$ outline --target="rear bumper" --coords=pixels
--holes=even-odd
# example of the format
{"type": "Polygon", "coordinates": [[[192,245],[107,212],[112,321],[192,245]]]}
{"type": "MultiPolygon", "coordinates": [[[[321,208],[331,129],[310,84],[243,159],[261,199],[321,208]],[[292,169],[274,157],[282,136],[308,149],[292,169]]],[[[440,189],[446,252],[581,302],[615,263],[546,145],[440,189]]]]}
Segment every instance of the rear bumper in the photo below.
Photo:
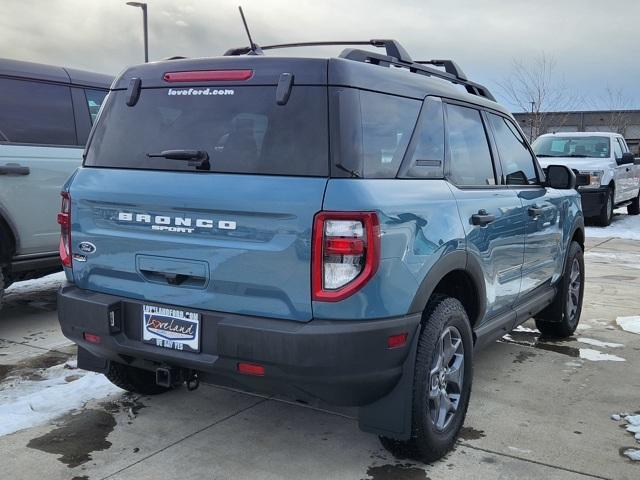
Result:
{"type": "Polygon", "coordinates": [[[607,199],[606,195],[607,195],[608,188],[593,189],[580,189],[579,191],[581,199],[583,214],[586,217],[594,217],[600,214],[607,199]]]}
{"type": "Polygon", "coordinates": [[[68,284],[58,292],[58,315],[64,335],[81,347],[79,367],[102,372],[107,366],[107,361],[115,361],[150,370],[166,366],[196,370],[203,382],[260,392],[282,394],[303,400],[318,399],[337,405],[363,406],[369,404],[388,394],[399,381],[421,318],[420,314],[376,320],[348,321],[311,320],[307,323],[191,309],[201,314],[201,353],[192,353],[166,349],[142,343],[142,301],[92,292],[68,284]],[[265,365],[265,374],[262,378],[237,373],[237,364],[242,361],[265,365]],[[408,332],[408,338],[404,347],[387,349],[388,336],[408,332]],[[100,344],[88,343],[82,336],[86,332],[101,336],[100,344]],[[109,327],[109,312],[113,312],[120,328],[109,327]]]}

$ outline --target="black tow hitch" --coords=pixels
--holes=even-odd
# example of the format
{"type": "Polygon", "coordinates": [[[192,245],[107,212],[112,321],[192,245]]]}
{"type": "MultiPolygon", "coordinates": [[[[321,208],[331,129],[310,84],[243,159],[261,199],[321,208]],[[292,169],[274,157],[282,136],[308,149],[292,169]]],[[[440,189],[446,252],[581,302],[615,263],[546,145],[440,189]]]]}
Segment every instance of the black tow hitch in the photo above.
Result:
{"type": "Polygon", "coordinates": [[[193,391],[199,387],[199,383],[198,373],[194,370],[180,369],[172,367],[160,367],[156,369],[156,385],[167,388],[177,387],[185,383],[189,391],[193,391]]]}

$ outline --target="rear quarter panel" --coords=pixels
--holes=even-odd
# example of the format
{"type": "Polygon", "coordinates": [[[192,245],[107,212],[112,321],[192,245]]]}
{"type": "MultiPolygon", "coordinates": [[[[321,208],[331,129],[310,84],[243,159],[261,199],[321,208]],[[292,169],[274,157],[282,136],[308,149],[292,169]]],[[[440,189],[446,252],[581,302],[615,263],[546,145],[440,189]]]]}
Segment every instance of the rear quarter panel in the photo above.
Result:
{"type": "Polygon", "coordinates": [[[345,320],[388,317],[407,314],[422,281],[435,263],[445,255],[456,250],[465,250],[464,231],[461,224],[455,200],[445,181],[441,180],[357,179],[331,179],[328,183],[323,206],[324,211],[377,211],[381,229],[381,259],[378,273],[359,291],[341,302],[313,302],[314,318],[345,320]]]}

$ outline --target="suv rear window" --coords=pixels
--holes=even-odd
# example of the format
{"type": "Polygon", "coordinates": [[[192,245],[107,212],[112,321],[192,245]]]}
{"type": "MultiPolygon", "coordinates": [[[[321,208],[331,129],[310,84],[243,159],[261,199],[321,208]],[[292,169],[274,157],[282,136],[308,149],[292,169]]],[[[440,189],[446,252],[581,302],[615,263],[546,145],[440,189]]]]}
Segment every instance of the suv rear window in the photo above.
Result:
{"type": "Polygon", "coordinates": [[[295,86],[286,105],[281,106],[276,103],[276,86],[246,86],[232,88],[202,87],[143,89],[137,103],[132,108],[126,105],[126,91],[115,91],[110,94],[87,152],[85,166],[157,170],[194,171],[195,167],[186,161],[146,156],[168,150],[202,150],[209,154],[211,172],[314,176],[328,176],[328,123],[326,87],[295,86]]]}

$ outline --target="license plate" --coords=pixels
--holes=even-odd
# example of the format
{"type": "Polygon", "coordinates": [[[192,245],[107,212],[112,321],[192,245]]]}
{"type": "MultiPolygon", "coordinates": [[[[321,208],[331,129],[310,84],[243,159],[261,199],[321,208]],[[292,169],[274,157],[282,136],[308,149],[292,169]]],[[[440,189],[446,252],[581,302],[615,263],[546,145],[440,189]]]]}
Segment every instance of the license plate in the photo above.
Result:
{"type": "Polygon", "coordinates": [[[143,305],[143,342],[165,348],[183,351],[194,352],[200,352],[200,314],[177,309],[155,306],[143,305]]]}

